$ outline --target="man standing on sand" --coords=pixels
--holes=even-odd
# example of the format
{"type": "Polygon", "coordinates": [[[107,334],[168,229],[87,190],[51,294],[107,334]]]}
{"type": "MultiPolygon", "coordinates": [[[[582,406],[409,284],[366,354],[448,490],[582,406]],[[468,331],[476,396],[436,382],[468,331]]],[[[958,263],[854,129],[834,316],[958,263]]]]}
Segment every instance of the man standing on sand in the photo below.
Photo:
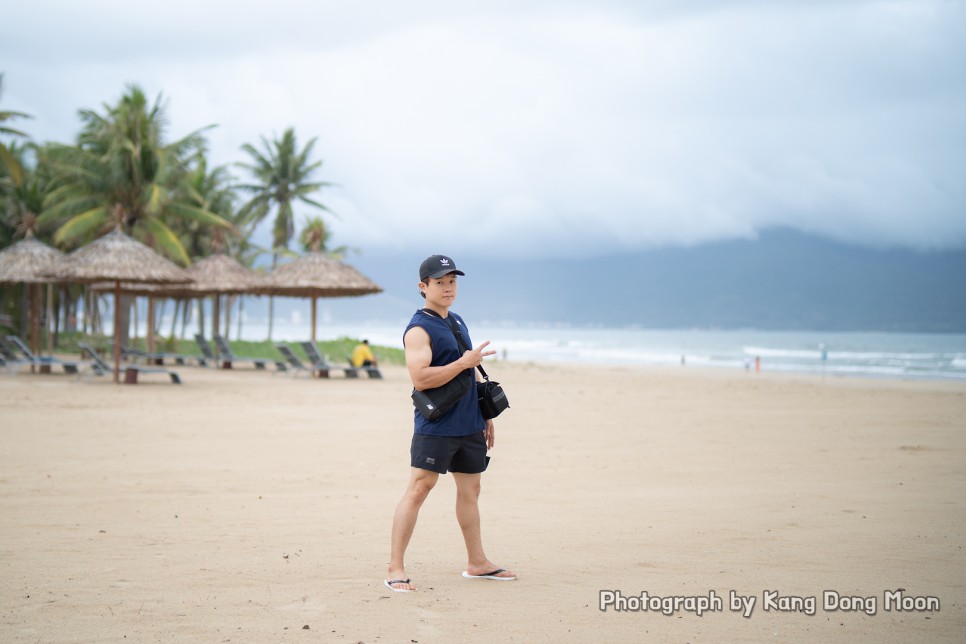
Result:
{"type": "MultiPolygon", "coordinates": [[[[417,590],[405,573],[404,556],[415,526],[419,510],[441,474],[452,471],[457,493],[456,514],[465,542],[468,560],[463,578],[508,581],[517,579],[514,573],[498,567],[488,560],[482,546],[478,501],[482,474],[489,460],[487,450],[495,445],[493,420],[484,420],[480,411],[476,390],[473,385],[455,406],[435,421],[429,421],[414,409],[415,429],[411,447],[411,470],[407,488],[395,511],[391,540],[391,557],[385,586],[398,593],[417,590]]],[[[421,391],[439,387],[468,370],[474,371],[484,357],[495,354],[494,350],[486,350],[489,340],[470,350],[462,351],[449,324],[451,318],[459,326],[467,346],[472,346],[467,328],[459,316],[449,311],[457,295],[457,276],[465,275],[448,256],[434,255],[423,261],[419,271],[421,296],[426,300],[426,307],[415,313],[404,333],[405,359],[414,388],[421,391]]]]}

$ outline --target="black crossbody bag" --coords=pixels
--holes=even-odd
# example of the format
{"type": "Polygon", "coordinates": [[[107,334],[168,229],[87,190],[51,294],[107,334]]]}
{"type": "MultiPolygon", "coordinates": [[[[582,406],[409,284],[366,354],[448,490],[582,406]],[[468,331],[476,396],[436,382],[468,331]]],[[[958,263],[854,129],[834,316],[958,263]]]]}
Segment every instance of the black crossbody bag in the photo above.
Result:
{"type": "MultiPolygon", "coordinates": [[[[414,404],[421,414],[429,420],[436,420],[452,408],[465,393],[473,380],[465,371],[441,387],[422,391],[413,391],[412,396],[414,404]]],[[[498,382],[491,380],[481,364],[477,366],[485,381],[476,383],[480,409],[484,419],[493,419],[510,406],[504,390],[498,382]]],[[[456,339],[459,347],[464,351],[471,350],[466,343],[458,326],[451,318],[447,316],[446,320],[456,339]]],[[[429,309],[422,309],[426,313],[442,319],[436,312],[429,309]]]]}

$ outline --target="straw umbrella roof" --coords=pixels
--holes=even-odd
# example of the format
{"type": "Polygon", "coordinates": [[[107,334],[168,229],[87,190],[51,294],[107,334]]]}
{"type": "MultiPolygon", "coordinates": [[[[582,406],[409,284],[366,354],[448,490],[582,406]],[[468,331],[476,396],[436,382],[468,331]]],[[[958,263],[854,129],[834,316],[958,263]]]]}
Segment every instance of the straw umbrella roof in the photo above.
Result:
{"type": "Polygon", "coordinates": [[[187,283],[193,280],[186,272],[145,245],[124,234],[118,225],[114,231],[70,253],[59,266],[48,274],[53,280],[77,283],[93,283],[111,280],[115,283],[114,330],[114,383],[119,382],[120,360],[120,345],[119,330],[121,321],[120,308],[120,282],[134,282],[162,284],[167,283],[187,283]]]}
{"type": "Polygon", "coordinates": [[[349,265],[325,256],[321,253],[313,251],[305,254],[296,260],[278,267],[267,276],[268,286],[260,291],[262,294],[311,298],[311,336],[313,343],[316,338],[316,302],[319,297],[336,297],[357,296],[380,293],[383,289],[349,265]]]}
{"type": "Polygon", "coordinates": [[[335,297],[358,296],[382,292],[383,289],[349,265],[317,252],[309,252],[292,262],[279,266],[267,276],[265,286],[258,291],[264,294],[298,297],[335,297]]]}
{"type": "MultiPolygon", "coordinates": [[[[60,251],[34,238],[32,230],[28,229],[24,239],[0,251],[0,284],[48,284],[53,281],[47,274],[61,265],[66,255],[60,251]]],[[[35,293],[32,287],[30,293],[30,335],[29,339],[32,349],[37,350],[37,341],[34,300],[35,293]]],[[[48,285],[47,307],[51,308],[52,294],[48,285]]],[[[48,333],[48,352],[52,351],[52,339],[48,333]]]]}
{"type": "Polygon", "coordinates": [[[107,281],[166,284],[191,282],[192,278],[182,269],[147,246],[135,240],[117,228],[110,233],[70,253],[58,267],[48,273],[49,277],[61,281],[79,283],[91,283],[107,281]]]}
{"type": "MultiPolygon", "coordinates": [[[[244,266],[232,257],[220,254],[216,254],[196,261],[185,271],[194,281],[182,284],[150,284],[121,282],[121,291],[137,295],[159,297],[196,298],[211,294],[254,294],[266,285],[264,276],[244,266]]],[[[92,284],[93,290],[110,290],[114,288],[114,284],[105,282],[92,284]]]]}
{"type": "Polygon", "coordinates": [[[195,283],[188,285],[188,290],[198,294],[207,293],[234,294],[252,293],[267,284],[264,276],[244,266],[234,258],[221,254],[216,254],[197,261],[188,270],[195,283]]]}
{"type": "Polygon", "coordinates": [[[20,241],[0,251],[0,283],[14,284],[19,283],[47,283],[53,280],[45,275],[58,267],[65,257],[63,253],[34,238],[29,231],[27,237],[20,241]]]}

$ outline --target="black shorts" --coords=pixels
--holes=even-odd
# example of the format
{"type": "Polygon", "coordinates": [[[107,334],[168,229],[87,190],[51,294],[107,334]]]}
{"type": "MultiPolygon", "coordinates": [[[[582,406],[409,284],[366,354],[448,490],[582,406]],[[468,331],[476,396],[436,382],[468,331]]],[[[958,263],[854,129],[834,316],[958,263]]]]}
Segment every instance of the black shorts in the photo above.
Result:
{"type": "Polygon", "coordinates": [[[474,474],[485,471],[489,461],[485,436],[482,431],[470,435],[457,437],[437,436],[422,434],[414,434],[411,446],[411,465],[416,468],[428,470],[443,474],[447,472],[474,474]]]}

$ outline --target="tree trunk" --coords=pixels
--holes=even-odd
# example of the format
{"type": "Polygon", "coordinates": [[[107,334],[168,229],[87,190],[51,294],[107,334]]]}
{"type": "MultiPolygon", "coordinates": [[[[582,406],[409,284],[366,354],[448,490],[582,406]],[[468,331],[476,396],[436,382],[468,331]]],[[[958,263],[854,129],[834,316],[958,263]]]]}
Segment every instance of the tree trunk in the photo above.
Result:
{"type": "Polygon", "coordinates": [[[74,298],[69,287],[65,285],[62,288],[61,295],[64,302],[64,315],[63,330],[68,333],[77,331],[77,315],[80,296],[74,298]]]}
{"type": "Polygon", "coordinates": [[[183,339],[185,338],[186,330],[194,305],[194,300],[185,300],[183,304],[182,314],[181,337],[183,339]]]}
{"type": "Polygon", "coordinates": [[[82,330],[85,335],[90,335],[91,323],[93,315],[92,307],[90,301],[90,296],[87,287],[82,287],[81,300],[82,298],[83,304],[84,316],[82,326],[82,330]]]}
{"type": "MultiPolygon", "coordinates": [[[[55,293],[53,325],[53,341],[54,347],[59,346],[59,335],[61,327],[61,312],[66,307],[66,303],[62,289],[58,289],[55,293]]],[[[53,284],[49,287],[53,288],[53,284]]]]}
{"type": "Polygon", "coordinates": [[[243,305],[244,301],[244,297],[240,296],[238,306],[237,329],[236,338],[240,340],[242,336],[243,305]]]}
{"type": "Polygon", "coordinates": [[[174,309],[172,317],[172,322],[169,337],[172,342],[174,341],[176,332],[179,313],[182,305],[183,300],[175,299],[174,302],[174,309]]]}
{"type": "MultiPolygon", "coordinates": [[[[269,296],[268,321],[268,340],[272,341],[273,324],[274,296],[269,296]]],[[[278,256],[278,252],[273,253],[272,270],[276,268],[278,256]]]]}
{"type": "Polygon", "coordinates": [[[131,306],[131,301],[133,298],[129,295],[120,295],[119,317],[115,316],[118,321],[119,328],[114,329],[115,336],[121,345],[128,346],[130,342],[131,306]]]}
{"type": "Polygon", "coordinates": [[[102,299],[95,293],[91,291],[88,296],[91,301],[91,334],[105,335],[103,321],[102,299]]]}
{"type": "Polygon", "coordinates": [[[20,318],[18,328],[18,334],[23,338],[27,338],[27,332],[29,329],[29,320],[31,309],[30,305],[31,301],[32,285],[28,284],[24,284],[21,290],[21,297],[20,318]]]}
{"type": "Polygon", "coordinates": [[[205,302],[203,298],[198,300],[198,334],[205,338],[205,331],[204,327],[205,323],[205,302]]]}
{"type": "Polygon", "coordinates": [[[139,313],[137,296],[131,298],[131,304],[130,309],[132,312],[132,322],[130,326],[133,330],[132,335],[129,342],[124,344],[123,346],[137,347],[139,335],[139,313]]]}
{"type": "Polygon", "coordinates": [[[268,317],[268,334],[267,338],[270,342],[272,340],[273,326],[273,320],[274,298],[273,296],[269,296],[268,317]]]}
{"type": "Polygon", "coordinates": [[[127,297],[122,298],[120,288],[120,282],[115,280],[114,297],[114,342],[113,346],[114,366],[114,383],[119,385],[120,348],[123,342],[120,330],[124,330],[124,336],[127,336],[127,321],[122,319],[125,313],[129,313],[129,307],[126,305],[127,297]]]}
{"type": "Polygon", "coordinates": [[[156,314],[154,297],[149,297],[148,300],[147,316],[146,321],[146,350],[149,352],[156,352],[155,333],[155,314],[156,314]]]}
{"type": "Polygon", "coordinates": [[[85,334],[93,335],[98,314],[97,308],[98,304],[96,299],[92,291],[84,286],[83,300],[84,298],[84,320],[83,329],[85,334]]]}
{"type": "MultiPolygon", "coordinates": [[[[212,340],[216,335],[220,335],[220,330],[219,326],[220,322],[220,294],[215,293],[212,297],[213,304],[212,319],[212,340]]],[[[219,356],[219,351],[216,343],[214,350],[216,357],[219,356]]]]}
{"type": "Polygon", "coordinates": [[[235,296],[227,295],[225,305],[225,310],[224,333],[226,340],[228,340],[230,335],[231,317],[231,310],[235,296]]]}
{"type": "Polygon", "coordinates": [[[46,286],[47,301],[45,319],[46,342],[48,355],[53,355],[54,327],[53,321],[57,317],[54,313],[54,285],[48,283],[46,286]]]}

